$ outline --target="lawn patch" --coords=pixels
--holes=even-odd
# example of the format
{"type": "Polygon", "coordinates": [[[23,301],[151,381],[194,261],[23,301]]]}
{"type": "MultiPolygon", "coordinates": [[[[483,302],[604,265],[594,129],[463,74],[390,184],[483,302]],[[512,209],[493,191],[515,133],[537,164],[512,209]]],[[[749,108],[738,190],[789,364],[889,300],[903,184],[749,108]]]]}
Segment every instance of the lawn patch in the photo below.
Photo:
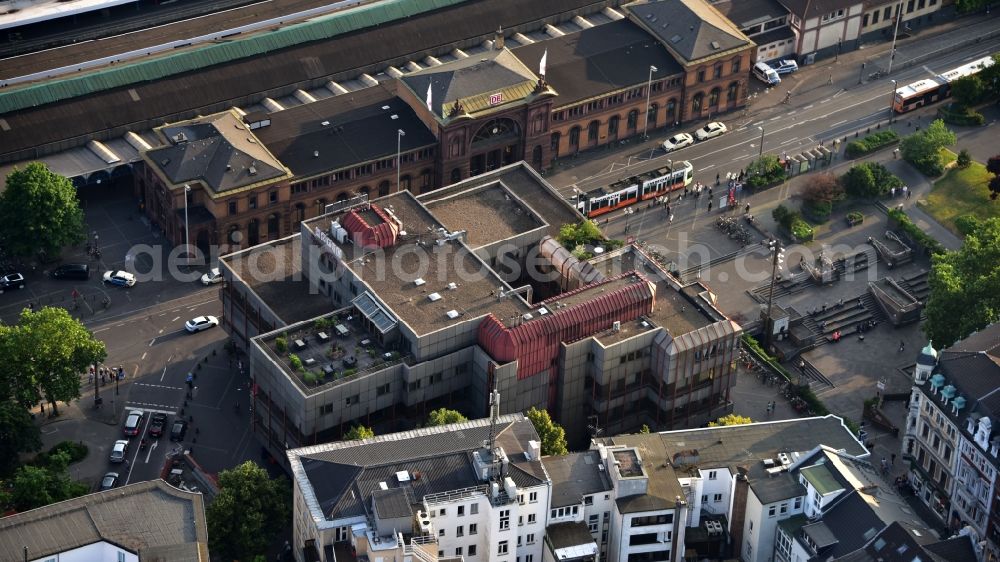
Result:
{"type": "Polygon", "coordinates": [[[1000,216],[1000,200],[991,200],[988,185],[991,175],[981,163],[973,162],[968,168],[954,168],[948,171],[946,175],[937,181],[922,207],[940,223],[957,235],[961,236],[961,231],[956,226],[956,219],[964,215],[970,215],[982,220],[1000,216]]]}

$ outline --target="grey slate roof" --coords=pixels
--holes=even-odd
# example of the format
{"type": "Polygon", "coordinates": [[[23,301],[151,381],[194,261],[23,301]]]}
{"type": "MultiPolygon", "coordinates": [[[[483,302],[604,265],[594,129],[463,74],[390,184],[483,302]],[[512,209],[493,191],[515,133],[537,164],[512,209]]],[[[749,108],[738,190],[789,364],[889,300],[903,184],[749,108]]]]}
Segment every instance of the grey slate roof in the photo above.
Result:
{"type": "Polygon", "coordinates": [[[160,131],[172,143],[160,148],[152,149],[146,153],[150,164],[159,169],[170,182],[176,185],[199,182],[207,186],[212,192],[219,193],[265,181],[277,179],[289,175],[282,164],[260,143],[232,110],[206,117],[163,127],[160,131]]]}
{"type": "Polygon", "coordinates": [[[587,523],[582,522],[571,522],[554,524],[546,527],[546,539],[552,546],[553,550],[592,543],[595,543],[594,537],[590,534],[587,523]]]}
{"type": "Polygon", "coordinates": [[[822,521],[804,525],[801,530],[812,542],[820,551],[839,542],[830,528],[822,521]]]}
{"type": "Polygon", "coordinates": [[[923,546],[926,551],[942,561],[951,562],[961,562],[973,560],[977,558],[974,546],[970,537],[966,535],[960,535],[952,538],[927,544],[923,546]]]}
{"type": "MultiPolygon", "coordinates": [[[[379,436],[361,441],[335,442],[287,451],[294,476],[314,516],[332,520],[364,515],[373,495],[377,496],[376,502],[386,501],[385,507],[395,513],[400,511],[398,495],[388,499],[379,485],[384,482],[391,492],[405,489],[408,500],[419,503],[427,495],[483,485],[475,473],[472,452],[481,448],[489,433],[489,420],[482,419],[446,426],[432,427],[406,432],[379,436]],[[406,470],[410,475],[409,481],[400,483],[395,474],[406,470]]],[[[507,473],[518,486],[536,486],[548,481],[539,459],[528,460],[524,454],[530,440],[540,440],[531,423],[520,414],[510,414],[498,418],[497,442],[508,455],[510,465],[507,473]]]]}
{"type": "Polygon", "coordinates": [[[683,64],[689,64],[733,50],[742,48],[752,45],[752,41],[741,32],[738,27],[715,8],[703,0],[651,0],[651,1],[627,5],[625,9],[629,12],[631,18],[661,42],[683,64]]]}
{"type": "Polygon", "coordinates": [[[436,144],[437,140],[424,123],[418,119],[412,108],[397,97],[384,86],[380,85],[358,92],[340,95],[270,114],[271,125],[254,131],[258,139],[286,166],[298,177],[306,177],[378,159],[395,157],[397,146],[397,130],[402,129],[405,133],[400,142],[402,152],[436,144]]]}
{"type": "Polygon", "coordinates": [[[372,492],[375,509],[379,517],[387,519],[394,518],[410,517],[413,514],[406,494],[406,490],[402,488],[395,488],[386,490],[377,489],[372,492]]]}
{"type": "Polygon", "coordinates": [[[563,507],[581,503],[583,496],[610,491],[612,486],[606,472],[598,468],[603,466],[598,451],[592,450],[560,456],[549,456],[542,459],[543,464],[552,481],[552,490],[550,496],[551,507],[563,507]]]}
{"type": "Polygon", "coordinates": [[[811,18],[835,12],[840,9],[846,10],[857,3],[855,0],[779,0],[789,11],[803,19],[811,18]]]}
{"type": "Polygon", "coordinates": [[[818,539],[823,540],[825,544],[821,546],[819,559],[825,559],[849,553],[863,546],[887,525],[879,517],[858,491],[853,490],[847,493],[823,514],[821,522],[805,526],[801,529],[819,544],[818,539]]]}
{"type": "Polygon", "coordinates": [[[610,92],[647,83],[649,66],[656,66],[658,70],[653,76],[656,80],[682,73],[683,69],[663,46],[632,22],[624,19],[581,31],[519,47],[512,52],[531,68],[537,68],[543,53],[547,52],[546,80],[558,93],[555,103],[556,107],[570,104],[610,92]]]}
{"type": "Polygon", "coordinates": [[[898,522],[892,522],[862,548],[835,559],[838,562],[913,562],[917,559],[928,562],[964,562],[976,559],[971,542],[967,537],[958,537],[938,542],[933,542],[933,537],[921,534],[919,536],[909,531],[898,522]],[[943,551],[944,555],[938,554],[937,550],[943,551]]]}
{"type": "Polygon", "coordinates": [[[207,530],[202,494],[181,491],[158,479],[129,485],[60,502],[0,519],[0,561],[9,562],[21,561],[23,548],[27,546],[29,559],[39,559],[100,541],[112,543],[150,560],[161,554],[173,562],[197,562],[208,559],[207,530]]]}

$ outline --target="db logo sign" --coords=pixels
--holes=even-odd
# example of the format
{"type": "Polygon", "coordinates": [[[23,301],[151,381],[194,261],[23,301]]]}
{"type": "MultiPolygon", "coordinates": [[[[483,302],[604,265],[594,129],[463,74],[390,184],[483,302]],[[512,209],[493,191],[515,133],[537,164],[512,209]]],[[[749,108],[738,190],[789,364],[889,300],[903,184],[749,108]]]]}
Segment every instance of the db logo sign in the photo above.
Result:
{"type": "Polygon", "coordinates": [[[495,93],[490,95],[489,101],[490,105],[496,105],[502,103],[503,99],[502,93],[495,93]]]}

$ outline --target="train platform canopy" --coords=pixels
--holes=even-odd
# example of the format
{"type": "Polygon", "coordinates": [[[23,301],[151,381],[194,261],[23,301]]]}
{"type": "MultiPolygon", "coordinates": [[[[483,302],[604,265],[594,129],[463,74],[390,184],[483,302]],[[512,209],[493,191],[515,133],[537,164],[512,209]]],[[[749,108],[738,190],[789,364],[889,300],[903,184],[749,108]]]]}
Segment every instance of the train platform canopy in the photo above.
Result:
{"type": "Polygon", "coordinates": [[[69,3],[62,0],[9,0],[0,2],[0,30],[11,29],[27,25],[98,10],[109,8],[114,6],[138,2],[135,0],[75,0],[69,3]]]}

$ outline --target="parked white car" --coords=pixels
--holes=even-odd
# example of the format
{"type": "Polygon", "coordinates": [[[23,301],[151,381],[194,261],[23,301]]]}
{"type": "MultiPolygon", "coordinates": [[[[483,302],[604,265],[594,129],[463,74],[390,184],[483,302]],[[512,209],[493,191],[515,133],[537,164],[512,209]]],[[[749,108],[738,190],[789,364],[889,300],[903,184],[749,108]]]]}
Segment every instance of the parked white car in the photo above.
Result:
{"type": "Polygon", "coordinates": [[[789,74],[797,71],[799,68],[795,60],[788,59],[784,60],[778,60],[768,65],[780,75],[789,74]]]}
{"type": "Polygon", "coordinates": [[[212,268],[209,272],[202,275],[200,280],[202,284],[206,286],[222,282],[223,278],[219,269],[220,268],[212,268]]]}
{"type": "Polygon", "coordinates": [[[698,141],[702,141],[719,136],[727,132],[727,128],[722,122],[711,122],[699,129],[694,133],[698,141]]]}
{"type": "Polygon", "coordinates": [[[136,279],[134,275],[128,272],[118,270],[120,271],[108,271],[103,274],[103,281],[113,285],[125,287],[133,287],[136,283],[136,279]]]}
{"type": "Polygon", "coordinates": [[[664,141],[662,145],[665,151],[670,152],[690,145],[695,142],[693,137],[687,133],[679,133],[664,141]]]}
{"type": "Polygon", "coordinates": [[[217,317],[213,316],[200,316],[185,322],[185,329],[190,333],[196,333],[219,325],[219,321],[217,317]]]}

